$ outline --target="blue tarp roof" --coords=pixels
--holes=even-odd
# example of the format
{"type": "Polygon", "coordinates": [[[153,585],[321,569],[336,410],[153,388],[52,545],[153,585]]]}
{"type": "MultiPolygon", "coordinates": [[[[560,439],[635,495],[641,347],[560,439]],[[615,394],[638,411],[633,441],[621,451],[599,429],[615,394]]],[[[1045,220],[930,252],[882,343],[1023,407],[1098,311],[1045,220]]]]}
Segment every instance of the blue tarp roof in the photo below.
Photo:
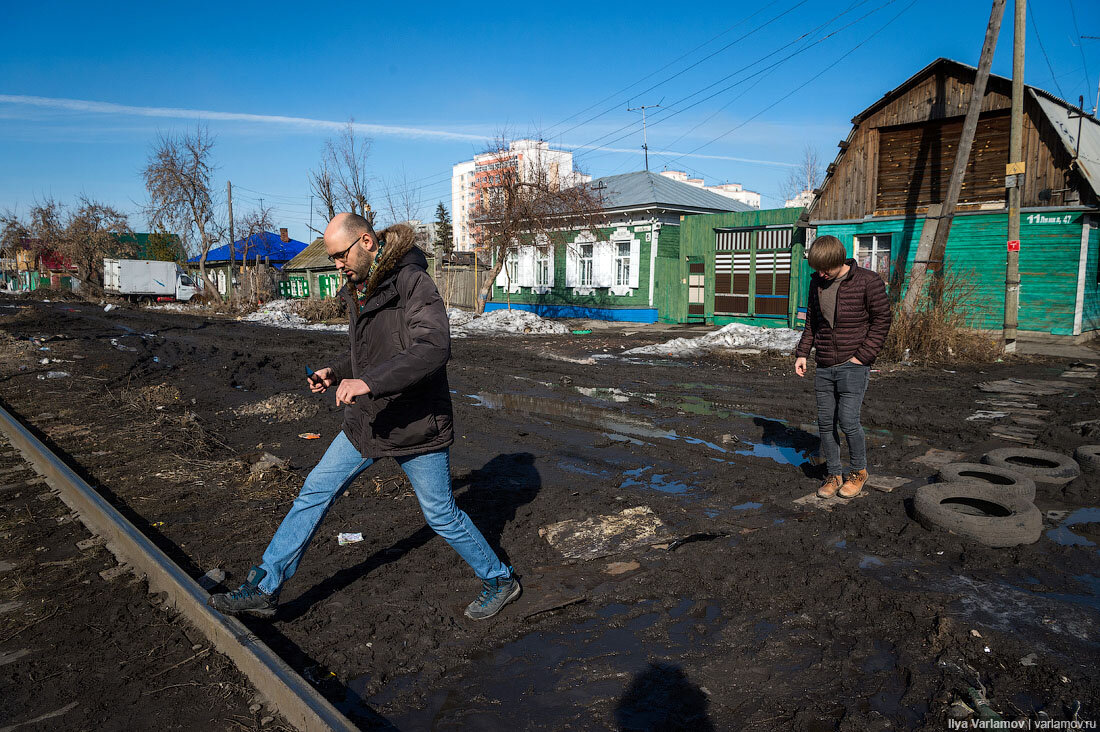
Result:
{"type": "MultiPolygon", "coordinates": [[[[233,246],[234,261],[241,262],[246,254],[249,260],[254,260],[258,254],[261,258],[268,257],[273,264],[286,262],[292,259],[307,247],[306,243],[292,239],[284,243],[279,235],[269,232],[263,232],[235,242],[233,246]]],[[[206,260],[207,264],[228,262],[230,256],[230,248],[228,244],[209,251],[206,260]]],[[[194,256],[187,262],[198,264],[200,256],[194,256]]]]}

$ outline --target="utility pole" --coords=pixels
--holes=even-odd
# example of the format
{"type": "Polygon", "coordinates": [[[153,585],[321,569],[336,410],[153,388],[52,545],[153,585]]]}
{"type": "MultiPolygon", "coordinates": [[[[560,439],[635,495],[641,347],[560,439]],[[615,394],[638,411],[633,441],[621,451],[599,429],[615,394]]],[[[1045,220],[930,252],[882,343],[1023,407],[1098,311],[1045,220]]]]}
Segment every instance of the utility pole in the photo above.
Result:
{"type": "Polygon", "coordinates": [[[229,260],[230,264],[227,278],[226,291],[227,298],[231,298],[233,279],[233,270],[235,263],[235,240],[234,223],[231,181],[227,181],[227,194],[229,225],[230,232],[229,253],[229,260]]]}
{"type": "Polygon", "coordinates": [[[930,263],[941,275],[946,244],[974,138],[1005,6],[1007,0],[994,0],[968,109],[964,122],[954,163],[942,205],[938,216],[929,211],[922,231],[903,304],[905,313],[914,313],[923,293],[925,273],[930,263]]]}
{"type": "Polygon", "coordinates": [[[1016,352],[1020,280],[1019,269],[1020,234],[1020,209],[1025,168],[1022,140],[1026,19],[1026,0],[1014,0],[1014,35],[1012,91],[1009,148],[1009,160],[1006,170],[1006,196],[1008,209],[1007,246],[1003,339],[1005,353],[1016,352]]]}
{"type": "Polygon", "coordinates": [[[633,108],[628,108],[627,111],[641,111],[643,120],[643,145],[642,147],[645,154],[645,168],[648,173],[648,153],[647,136],[646,117],[645,110],[648,108],[658,108],[662,105],[659,103],[654,105],[644,105],[633,108]]]}

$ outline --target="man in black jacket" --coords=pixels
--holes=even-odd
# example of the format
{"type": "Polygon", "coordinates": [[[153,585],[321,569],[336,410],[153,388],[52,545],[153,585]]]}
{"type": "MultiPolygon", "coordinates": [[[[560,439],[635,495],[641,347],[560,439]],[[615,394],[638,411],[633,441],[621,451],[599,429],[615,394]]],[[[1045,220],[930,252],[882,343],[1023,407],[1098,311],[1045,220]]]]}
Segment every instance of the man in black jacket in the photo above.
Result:
{"type": "Polygon", "coordinates": [[[343,428],[305,482],[301,492],[264,553],[261,565],[252,568],[238,591],[213,595],[209,604],[223,612],[273,617],[280,587],[293,574],[328,509],[360,473],[381,457],[393,457],[408,475],[428,524],[473,568],[483,585],[480,595],[466,608],[465,616],[478,620],[490,618],[519,596],[521,587],[511,568],[504,565],[466,514],[455,506],[450,479],[449,448],[453,442],[452,409],[446,366],[450,353],[449,323],[444,303],[426,270],[426,258],[415,245],[412,228],[396,224],[377,235],[365,217],[343,212],[332,219],[324,234],[326,252],[348,281],[340,293],[348,304],[350,345],[348,356],[312,374],[307,381],[313,393],[322,393],[335,386],[337,404],[346,404],[343,428]]]}

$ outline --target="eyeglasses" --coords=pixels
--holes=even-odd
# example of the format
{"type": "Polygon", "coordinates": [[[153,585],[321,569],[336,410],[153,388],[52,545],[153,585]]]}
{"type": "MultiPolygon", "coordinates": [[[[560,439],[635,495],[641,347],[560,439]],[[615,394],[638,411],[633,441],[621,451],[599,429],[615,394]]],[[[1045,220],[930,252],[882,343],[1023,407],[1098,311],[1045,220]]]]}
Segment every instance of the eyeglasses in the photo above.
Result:
{"type": "Polygon", "coordinates": [[[334,263],[338,260],[342,261],[346,261],[346,258],[351,249],[359,242],[362,237],[362,233],[360,236],[356,237],[348,248],[337,254],[331,254],[327,256],[330,262],[334,263]]]}

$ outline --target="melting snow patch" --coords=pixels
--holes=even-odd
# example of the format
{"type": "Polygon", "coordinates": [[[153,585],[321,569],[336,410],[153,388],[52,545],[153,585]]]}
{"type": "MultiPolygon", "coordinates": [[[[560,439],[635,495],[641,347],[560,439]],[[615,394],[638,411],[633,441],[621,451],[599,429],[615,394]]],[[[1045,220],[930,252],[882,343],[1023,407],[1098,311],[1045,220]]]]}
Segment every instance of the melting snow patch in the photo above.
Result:
{"type": "Polygon", "coordinates": [[[453,309],[448,311],[450,320],[452,337],[463,337],[473,334],[485,335],[528,334],[543,334],[564,335],[570,333],[570,328],[560,323],[546,319],[528,311],[502,309],[479,315],[461,310],[453,309]]]}
{"type": "Polygon", "coordinates": [[[294,311],[295,306],[292,300],[276,300],[265,304],[254,312],[241,318],[242,321],[277,327],[292,329],[324,331],[336,331],[347,332],[348,325],[331,325],[310,323],[294,311]]]}
{"type": "Polygon", "coordinates": [[[657,355],[679,357],[696,356],[722,350],[751,348],[792,352],[801,337],[801,331],[790,329],[753,326],[737,323],[731,323],[716,331],[694,338],[679,338],[660,344],[639,347],[625,351],[623,355],[657,355]]]}

